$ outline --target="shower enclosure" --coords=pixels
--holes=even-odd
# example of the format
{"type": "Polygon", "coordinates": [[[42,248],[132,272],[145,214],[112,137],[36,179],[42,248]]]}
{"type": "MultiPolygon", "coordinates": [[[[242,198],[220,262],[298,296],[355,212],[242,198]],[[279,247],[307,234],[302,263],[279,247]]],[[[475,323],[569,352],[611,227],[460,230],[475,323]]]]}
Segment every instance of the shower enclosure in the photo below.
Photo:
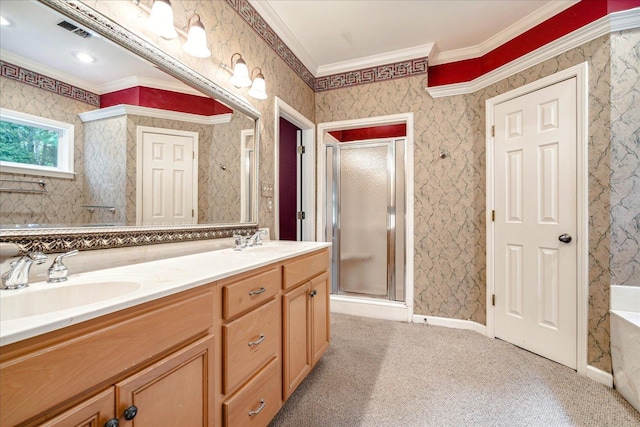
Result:
{"type": "Polygon", "coordinates": [[[405,168],[406,138],[326,144],[326,238],[333,243],[332,260],[332,294],[398,301],[405,301],[405,168]]]}

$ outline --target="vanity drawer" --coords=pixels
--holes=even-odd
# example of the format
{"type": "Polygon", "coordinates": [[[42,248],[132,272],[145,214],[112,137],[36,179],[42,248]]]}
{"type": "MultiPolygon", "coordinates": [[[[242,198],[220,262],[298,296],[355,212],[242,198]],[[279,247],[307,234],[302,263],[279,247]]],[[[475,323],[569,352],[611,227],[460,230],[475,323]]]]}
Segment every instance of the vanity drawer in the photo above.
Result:
{"type": "Polygon", "coordinates": [[[278,356],[281,343],[281,301],[277,299],[257,309],[222,327],[223,353],[223,394],[229,393],[252,375],[270,359],[278,356]]]}
{"type": "Polygon", "coordinates": [[[320,274],[329,268],[329,251],[327,249],[317,252],[305,257],[286,264],[283,266],[283,289],[288,290],[306,280],[308,280],[320,274]]]}
{"type": "Polygon", "coordinates": [[[282,404],[281,397],[281,380],[279,359],[274,358],[262,371],[245,386],[223,404],[223,424],[228,427],[239,426],[266,426],[279,410],[282,404]]]}
{"type": "Polygon", "coordinates": [[[223,316],[224,320],[228,320],[259,305],[268,300],[273,298],[279,291],[281,279],[280,268],[273,268],[260,274],[226,285],[222,287],[223,316]]]}

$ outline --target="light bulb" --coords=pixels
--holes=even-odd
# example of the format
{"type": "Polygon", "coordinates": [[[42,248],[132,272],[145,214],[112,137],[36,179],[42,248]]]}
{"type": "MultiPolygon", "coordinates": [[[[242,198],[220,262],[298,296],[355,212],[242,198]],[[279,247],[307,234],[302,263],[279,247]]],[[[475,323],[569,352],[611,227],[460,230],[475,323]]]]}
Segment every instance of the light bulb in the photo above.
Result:
{"type": "Polygon", "coordinates": [[[172,39],[178,37],[178,33],[176,31],[174,26],[173,11],[171,5],[170,0],[154,0],[153,4],[147,24],[149,29],[158,35],[166,39],[172,39]]]}

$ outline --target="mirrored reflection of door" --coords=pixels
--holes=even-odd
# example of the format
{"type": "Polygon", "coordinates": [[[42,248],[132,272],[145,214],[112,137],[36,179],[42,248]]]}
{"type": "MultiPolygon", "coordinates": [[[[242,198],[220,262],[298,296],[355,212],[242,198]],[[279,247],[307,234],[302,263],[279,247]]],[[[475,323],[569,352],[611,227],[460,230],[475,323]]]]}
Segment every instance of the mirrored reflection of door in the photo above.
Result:
{"type": "Polygon", "coordinates": [[[333,243],[333,293],[338,294],[403,301],[404,297],[404,233],[403,228],[404,206],[403,173],[404,140],[338,144],[327,147],[327,193],[331,194],[327,208],[328,217],[332,219],[332,226],[327,229],[328,236],[333,243]],[[396,228],[398,217],[402,228],[396,228]]]}
{"type": "Polygon", "coordinates": [[[197,223],[197,195],[193,190],[197,185],[197,159],[198,133],[168,129],[153,128],[138,126],[139,142],[142,146],[142,160],[141,219],[141,225],[168,225],[191,224],[197,223]]]}

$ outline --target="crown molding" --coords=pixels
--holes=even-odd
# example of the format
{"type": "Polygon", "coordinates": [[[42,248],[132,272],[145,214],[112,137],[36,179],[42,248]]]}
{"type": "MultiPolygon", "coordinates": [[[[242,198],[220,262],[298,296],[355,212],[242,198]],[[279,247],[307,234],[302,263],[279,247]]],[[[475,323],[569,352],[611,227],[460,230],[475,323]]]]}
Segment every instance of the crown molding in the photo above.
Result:
{"type": "Polygon", "coordinates": [[[509,63],[471,81],[441,86],[427,87],[427,92],[434,98],[459,95],[470,94],[540,63],[602,36],[617,31],[622,31],[640,27],[640,7],[607,15],[581,28],[531,52],[509,63]]]}
{"type": "Polygon", "coordinates": [[[158,109],[154,108],[122,104],[82,113],[78,115],[83,122],[87,122],[125,115],[134,115],[181,121],[198,124],[211,125],[229,123],[232,117],[232,113],[220,114],[218,115],[206,116],[158,109]]]}
{"type": "Polygon", "coordinates": [[[352,60],[339,62],[318,67],[316,77],[323,77],[340,73],[395,63],[415,59],[429,57],[434,45],[433,43],[427,44],[380,54],[359,58],[352,60]]]}
{"type": "Polygon", "coordinates": [[[315,77],[317,76],[318,66],[306,50],[292,33],[286,25],[275,12],[268,2],[255,0],[248,0],[248,2],[264,20],[275,32],[282,41],[311,73],[315,77]]]}
{"type": "Polygon", "coordinates": [[[45,66],[40,63],[15,54],[11,52],[0,49],[0,59],[32,71],[63,82],[83,89],[92,92],[96,94],[100,94],[98,86],[89,82],[67,73],[45,66]]]}
{"type": "Polygon", "coordinates": [[[528,15],[481,43],[477,45],[459,49],[434,53],[429,59],[430,66],[476,58],[484,55],[507,42],[540,24],[545,21],[579,2],[581,0],[559,0],[549,2],[532,13],[528,15]]]}
{"type": "Polygon", "coordinates": [[[175,92],[188,94],[205,97],[209,98],[202,93],[178,81],[169,81],[137,76],[132,76],[109,82],[102,85],[98,86],[99,94],[103,94],[110,93],[129,88],[139,86],[147,87],[175,92]]]}

